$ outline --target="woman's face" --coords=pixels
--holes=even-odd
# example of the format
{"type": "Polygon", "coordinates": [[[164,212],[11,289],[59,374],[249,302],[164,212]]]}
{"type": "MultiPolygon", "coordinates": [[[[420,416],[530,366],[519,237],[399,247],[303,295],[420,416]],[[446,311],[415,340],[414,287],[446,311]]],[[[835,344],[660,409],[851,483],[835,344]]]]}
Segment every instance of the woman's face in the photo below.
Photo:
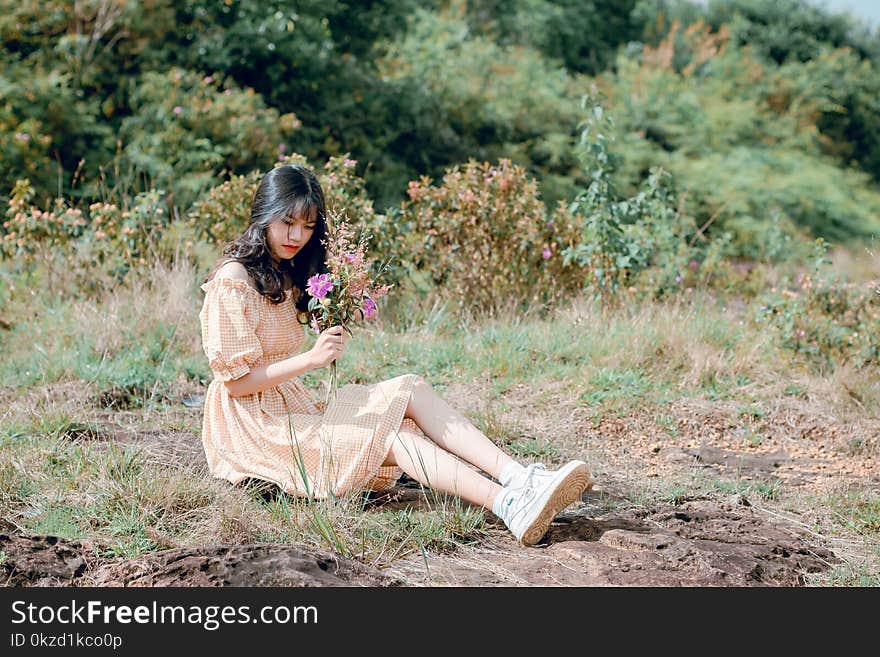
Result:
{"type": "Polygon", "coordinates": [[[268,247],[272,258],[277,262],[281,260],[289,260],[301,251],[313,234],[316,224],[313,218],[306,215],[296,218],[290,217],[273,221],[267,227],[266,232],[268,247]]]}

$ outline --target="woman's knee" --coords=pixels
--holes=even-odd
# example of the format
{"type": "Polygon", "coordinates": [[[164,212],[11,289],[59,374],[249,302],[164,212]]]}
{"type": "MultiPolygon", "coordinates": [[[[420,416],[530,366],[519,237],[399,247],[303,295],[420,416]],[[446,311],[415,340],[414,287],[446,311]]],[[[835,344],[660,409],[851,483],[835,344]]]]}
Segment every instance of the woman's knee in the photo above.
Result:
{"type": "Polygon", "coordinates": [[[426,379],[419,375],[411,374],[413,381],[413,391],[426,392],[432,390],[432,386],[430,384],[426,379]]]}
{"type": "Polygon", "coordinates": [[[405,417],[411,417],[418,412],[418,408],[421,402],[434,392],[431,386],[423,377],[416,375],[410,375],[413,379],[412,389],[406,410],[405,417]]]}

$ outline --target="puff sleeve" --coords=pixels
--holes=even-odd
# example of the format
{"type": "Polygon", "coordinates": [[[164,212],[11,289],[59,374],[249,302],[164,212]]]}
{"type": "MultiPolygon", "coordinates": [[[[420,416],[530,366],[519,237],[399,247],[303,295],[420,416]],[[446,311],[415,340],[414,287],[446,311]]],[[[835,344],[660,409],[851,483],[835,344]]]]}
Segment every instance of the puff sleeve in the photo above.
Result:
{"type": "Polygon", "coordinates": [[[200,317],[203,349],[216,379],[228,381],[245,375],[262,358],[263,350],[255,331],[257,315],[252,294],[242,288],[248,284],[240,280],[225,278],[216,278],[201,286],[206,293],[200,317]]]}

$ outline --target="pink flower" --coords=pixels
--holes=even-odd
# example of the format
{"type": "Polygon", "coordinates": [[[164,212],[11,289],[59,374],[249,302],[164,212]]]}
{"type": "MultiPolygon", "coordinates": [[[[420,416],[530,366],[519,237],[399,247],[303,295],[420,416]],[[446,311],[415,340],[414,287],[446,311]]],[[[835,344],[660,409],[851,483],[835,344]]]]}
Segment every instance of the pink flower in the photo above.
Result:
{"type": "Polygon", "coordinates": [[[368,319],[374,317],[377,311],[377,307],[374,301],[368,297],[364,299],[363,310],[364,317],[368,319]]]}
{"type": "Polygon", "coordinates": [[[278,152],[280,153],[284,153],[286,150],[286,144],[282,143],[281,142],[278,146],[278,152]]]}
{"type": "Polygon", "coordinates": [[[356,165],[356,161],[354,160],[349,159],[345,159],[343,163],[344,167],[353,167],[356,165]]]}
{"type": "Polygon", "coordinates": [[[697,261],[693,260],[689,262],[688,266],[691,270],[695,271],[698,269],[699,265],[697,261]]]}
{"type": "Polygon", "coordinates": [[[357,258],[356,254],[352,253],[347,253],[344,255],[346,262],[351,263],[355,262],[357,258]]]}
{"type": "Polygon", "coordinates": [[[308,279],[307,282],[306,291],[314,298],[322,299],[326,297],[329,292],[333,289],[334,284],[329,274],[316,274],[308,279]]]}
{"type": "Polygon", "coordinates": [[[545,260],[550,259],[552,254],[550,248],[545,246],[542,251],[542,258],[545,260]]]}
{"type": "Polygon", "coordinates": [[[181,114],[182,110],[183,109],[179,106],[175,106],[173,109],[173,113],[176,115],[177,115],[181,114]]]}
{"type": "Polygon", "coordinates": [[[209,84],[213,81],[213,77],[211,76],[206,76],[203,81],[205,84],[209,84]]]}

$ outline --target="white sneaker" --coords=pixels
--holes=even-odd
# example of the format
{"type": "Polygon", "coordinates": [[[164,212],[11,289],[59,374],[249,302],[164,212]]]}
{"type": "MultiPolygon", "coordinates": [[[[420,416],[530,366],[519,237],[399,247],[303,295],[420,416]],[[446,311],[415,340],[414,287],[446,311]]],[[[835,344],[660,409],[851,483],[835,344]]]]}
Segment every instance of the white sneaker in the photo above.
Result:
{"type": "Polygon", "coordinates": [[[556,515],[563,509],[580,497],[583,492],[590,484],[589,468],[584,462],[575,460],[570,462],[557,471],[549,471],[541,464],[532,464],[518,477],[514,477],[509,486],[503,487],[495,506],[499,516],[522,545],[534,545],[543,537],[556,515]]]}
{"type": "MultiPolygon", "coordinates": [[[[558,471],[548,470],[543,463],[535,463],[524,467],[516,474],[510,477],[509,481],[500,481],[502,487],[519,488],[528,485],[535,487],[539,487],[551,481],[558,471]]],[[[592,488],[593,482],[590,480],[589,471],[587,475],[588,482],[585,490],[592,488]]],[[[580,461],[573,461],[563,467],[570,467],[572,463],[583,463],[580,461]]]]}

